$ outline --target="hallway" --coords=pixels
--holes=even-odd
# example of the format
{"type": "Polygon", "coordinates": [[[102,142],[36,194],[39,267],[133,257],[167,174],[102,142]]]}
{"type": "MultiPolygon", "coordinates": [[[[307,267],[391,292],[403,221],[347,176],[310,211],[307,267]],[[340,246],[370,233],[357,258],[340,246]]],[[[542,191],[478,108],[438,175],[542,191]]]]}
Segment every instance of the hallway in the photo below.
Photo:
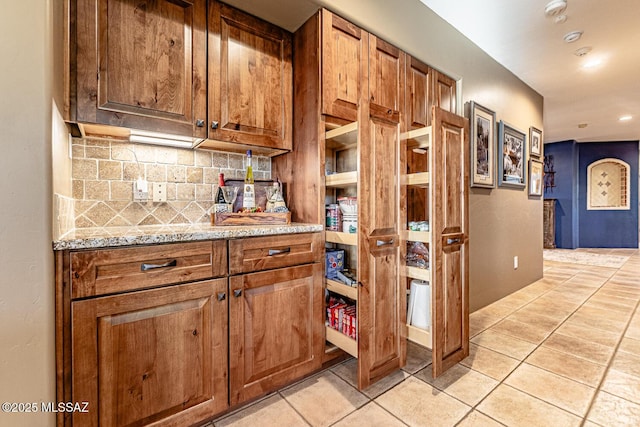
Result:
{"type": "Polygon", "coordinates": [[[361,392],[355,388],[356,360],[351,359],[271,395],[247,407],[214,421],[214,426],[473,426],[640,426],[640,254],[638,250],[603,249],[545,253],[544,278],[470,315],[470,356],[434,381],[431,377],[431,368],[425,361],[430,359],[429,351],[409,342],[407,366],[361,392]]]}

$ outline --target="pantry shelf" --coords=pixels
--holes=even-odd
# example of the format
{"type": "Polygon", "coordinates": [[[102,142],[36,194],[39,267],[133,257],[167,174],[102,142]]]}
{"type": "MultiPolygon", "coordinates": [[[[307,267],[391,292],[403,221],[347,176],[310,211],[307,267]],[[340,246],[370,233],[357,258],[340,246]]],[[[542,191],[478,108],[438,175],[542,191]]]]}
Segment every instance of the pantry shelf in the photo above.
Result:
{"type": "Polygon", "coordinates": [[[357,341],[328,326],[325,326],[326,332],[326,340],[331,343],[348,353],[352,356],[358,358],[358,350],[357,341]]]}
{"type": "Polygon", "coordinates": [[[409,266],[405,266],[405,276],[411,278],[427,281],[431,281],[430,274],[430,269],[424,269],[416,267],[409,266]]]}
{"type": "Polygon", "coordinates": [[[346,297],[355,301],[357,301],[358,291],[357,287],[353,286],[349,286],[337,281],[330,279],[326,279],[326,289],[331,292],[333,292],[346,297]]]}
{"type": "Polygon", "coordinates": [[[431,139],[432,131],[432,127],[428,126],[406,132],[401,135],[401,139],[407,139],[407,148],[411,148],[416,149],[416,148],[425,149],[429,148],[431,139]]]}
{"type": "Polygon", "coordinates": [[[326,242],[341,244],[353,246],[357,246],[357,233],[349,233],[330,231],[325,231],[325,238],[326,242]]]}
{"type": "Polygon", "coordinates": [[[423,329],[407,324],[407,339],[430,349],[432,348],[432,336],[430,330],[423,329]]]}
{"type": "Polygon", "coordinates": [[[402,180],[401,184],[404,185],[419,186],[417,187],[425,188],[429,185],[430,179],[430,172],[421,172],[419,173],[408,174],[402,176],[402,180]]]}
{"type": "Polygon", "coordinates": [[[429,243],[431,238],[431,231],[418,231],[406,230],[402,232],[402,238],[407,241],[416,242],[429,243]]]}
{"type": "Polygon", "coordinates": [[[325,183],[326,187],[335,188],[344,188],[358,184],[357,183],[357,171],[352,171],[348,172],[338,173],[326,175],[325,179],[325,183]]]}
{"type": "Polygon", "coordinates": [[[353,122],[346,125],[335,128],[330,130],[325,133],[325,146],[329,149],[345,149],[357,146],[358,126],[358,122],[353,122]]]}

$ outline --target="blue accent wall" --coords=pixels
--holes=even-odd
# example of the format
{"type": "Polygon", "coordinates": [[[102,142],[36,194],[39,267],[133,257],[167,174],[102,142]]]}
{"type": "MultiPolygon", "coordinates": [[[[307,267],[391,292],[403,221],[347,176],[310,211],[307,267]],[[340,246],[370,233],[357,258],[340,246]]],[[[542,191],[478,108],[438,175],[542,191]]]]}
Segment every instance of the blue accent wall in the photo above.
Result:
{"type": "Polygon", "coordinates": [[[638,248],[638,203],[639,141],[631,141],[595,143],[578,143],[574,140],[544,145],[545,156],[553,155],[555,188],[545,189],[544,198],[556,198],[556,247],[568,249],[597,247],[608,248],[638,248]],[[587,168],[591,163],[606,158],[614,158],[622,160],[630,165],[630,210],[587,210],[587,168]]]}
{"type": "Polygon", "coordinates": [[[588,248],[593,247],[616,248],[638,248],[638,158],[639,154],[638,141],[623,142],[588,143],[579,145],[579,193],[578,197],[579,207],[579,247],[588,248]],[[587,210],[587,169],[590,164],[605,158],[613,158],[621,160],[630,165],[630,210],[587,210]]]}
{"type": "Polygon", "coordinates": [[[559,248],[576,248],[578,244],[577,235],[577,222],[574,217],[577,217],[577,212],[574,208],[574,204],[577,182],[577,147],[575,141],[566,141],[545,145],[544,150],[545,156],[553,156],[553,161],[554,179],[555,187],[545,189],[544,199],[556,199],[556,226],[555,230],[556,246],[559,248]]]}

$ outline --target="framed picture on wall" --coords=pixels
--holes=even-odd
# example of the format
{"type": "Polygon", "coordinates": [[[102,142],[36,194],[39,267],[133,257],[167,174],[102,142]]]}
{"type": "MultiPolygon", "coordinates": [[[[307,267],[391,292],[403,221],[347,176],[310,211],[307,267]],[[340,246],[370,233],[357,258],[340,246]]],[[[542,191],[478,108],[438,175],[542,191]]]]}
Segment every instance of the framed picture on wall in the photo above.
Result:
{"type": "Polygon", "coordinates": [[[542,146],[543,142],[542,137],[542,131],[541,131],[534,127],[530,127],[529,131],[529,135],[530,155],[533,156],[540,157],[542,153],[542,146]]]}
{"type": "Polygon", "coordinates": [[[499,122],[499,165],[498,169],[499,173],[499,178],[498,183],[500,186],[520,188],[525,188],[527,163],[526,138],[525,133],[501,121],[499,122]]]}
{"type": "Polygon", "coordinates": [[[496,113],[472,101],[469,103],[469,113],[471,142],[470,146],[471,172],[471,187],[495,188],[495,133],[496,113]]]}
{"type": "Polygon", "coordinates": [[[543,189],[543,163],[537,160],[531,159],[529,161],[529,196],[541,196],[543,189]]]}

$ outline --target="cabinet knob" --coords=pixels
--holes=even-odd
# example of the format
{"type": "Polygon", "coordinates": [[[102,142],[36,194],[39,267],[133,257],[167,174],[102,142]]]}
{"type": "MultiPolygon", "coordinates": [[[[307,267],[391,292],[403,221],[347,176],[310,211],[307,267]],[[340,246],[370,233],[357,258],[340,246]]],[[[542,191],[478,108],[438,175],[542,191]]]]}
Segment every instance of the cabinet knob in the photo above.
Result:
{"type": "Polygon", "coordinates": [[[226,293],[222,292],[221,292],[217,294],[217,299],[218,301],[222,301],[226,299],[226,293]]]}
{"type": "Polygon", "coordinates": [[[242,289],[236,289],[232,292],[234,293],[234,297],[240,297],[242,294],[242,289]]]}
{"type": "Polygon", "coordinates": [[[219,125],[218,121],[212,121],[211,124],[211,129],[218,129],[219,125]]]}
{"type": "Polygon", "coordinates": [[[199,120],[196,120],[196,126],[199,127],[203,127],[205,125],[205,121],[201,119],[197,119],[199,120]]]}

